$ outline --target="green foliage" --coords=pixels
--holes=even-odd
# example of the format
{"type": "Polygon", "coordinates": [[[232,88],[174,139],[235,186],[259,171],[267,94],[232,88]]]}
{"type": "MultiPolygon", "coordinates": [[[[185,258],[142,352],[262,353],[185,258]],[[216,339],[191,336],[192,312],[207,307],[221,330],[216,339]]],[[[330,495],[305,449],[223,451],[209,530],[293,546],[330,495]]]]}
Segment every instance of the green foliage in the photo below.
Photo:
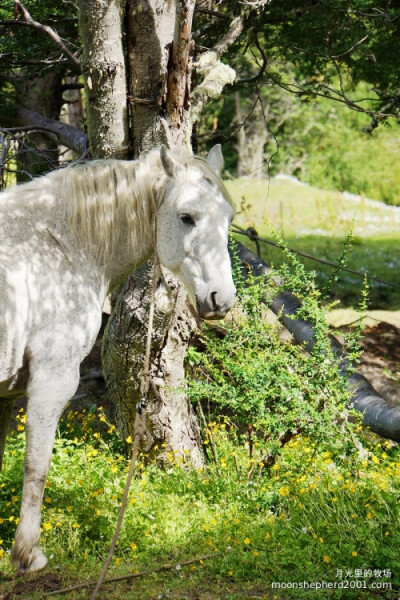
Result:
{"type": "MultiPolygon", "coordinates": [[[[59,70],[68,64],[60,55],[60,51],[47,34],[31,26],[25,24],[23,18],[15,12],[14,3],[10,0],[5,0],[0,7],[0,49],[2,64],[2,68],[0,76],[0,89],[7,85],[7,81],[22,87],[24,80],[39,76],[44,76],[53,70],[59,70]]],[[[77,43],[77,10],[71,3],[54,0],[43,2],[39,0],[27,0],[22,3],[31,15],[32,19],[55,30],[67,45],[77,43]]],[[[7,98],[9,101],[11,95],[7,94],[7,98]]],[[[23,104],[23,92],[21,100],[23,104]]]]}
{"type": "Polygon", "coordinates": [[[239,428],[252,427],[265,442],[263,450],[265,456],[275,455],[284,442],[297,435],[318,440],[320,448],[328,448],[332,451],[345,452],[349,440],[346,407],[349,401],[349,394],[344,381],[338,371],[337,359],[331,352],[328,335],[329,331],[323,311],[320,307],[321,299],[313,273],[307,274],[304,268],[284,247],[286,262],[277,273],[272,271],[270,276],[244,281],[240,275],[236,280],[239,307],[231,320],[225,322],[223,331],[209,326],[201,336],[201,351],[192,349],[187,356],[192,370],[189,386],[189,394],[193,401],[211,404],[216,413],[228,413],[239,428]],[[281,342],[279,335],[280,325],[267,320],[262,298],[277,295],[276,276],[281,280],[281,292],[289,288],[300,298],[307,299],[295,316],[311,323],[314,331],[315,345],[311,354],[305,353],[303,347],[281,342]],[[344,424],[341,436],[337,436],[338,423],[344,424]]]}
{"type": "Polygon", "coordinates": [[[300,7],[296,1],[282,3],[277,0],[270,3],[270,14],[265,16],[264,36],[268,44],[279,48],[278,52],[294,63],[302,76],[308,76],[310,89],[325,91],[340,68],[343,74],[349,74],[354,82],[366,81],[374,85],[382,98],[398,88],[399,83],[395,60],[396,53],[399,49],[399,7],[384,0],[329,0],[300,7]],[[274,26],[277,20],[280,24],[279,28],[274,26]],[[320,74],[322,78],[318,81],[320,74]]]}
{"type": "MultiPolygon", "coordinates": [[[[399,125],[394,123],[389,127],[382,127],[371,134],[364,133],[363,129],[368,123],[367,117],[343,109],[324,100],[315,104],[311,112],[309,107],[302,117],[305,121],[309,119],[307,130],[300,141],[304,158],[301,170],[296,173],[305,181],[320,188],[350,192],[383,201],[388,204],[400,204],[400,170],[396,156],[399,125]]],[[[287,157],[290,149],[284,140],[284,153],[287,157]]],[[[360,95],[367,90],[362,85],[359,89],[360,95]]]]}
{"type": "MultiPolygon", "coordinates": [[[[297,177],[301,180],[322,189],[354,193],[395,205],[400,205],[400,165],[396,158],[400,126],[394,121],[369,133],[364,130],[369,124],[371,118],[325,98],[317,98],[312,101],[301,101],[288,92],[266,85],[259,90],[267,119],[264,125],[270,130],[264,152],[265,164],[260,166],[265,174],[272,176],[282,172],[297,177]]],[[[213,119],[218,119],[218,129],[216,133],[223,146],[227,172],[236,174],[237,154],[236,145],[231,142],[237,135],[239,125],[230,126],[235,120],[234,97],[228,93],[216,102],[211,103],[206,109],[199,130],[204,135],[210,131],[213,119]]],[[[241,95],[241,103],[245,132],[250,125],[252,110],[255,100],[255,95],[241,95]]],[[[365,84],[359,84],[353,92],[359,97],[376,96],[365,84]]]]}
{"type": "MultiPolygon", "coordinates": [[[[199,140],[217,139],[223,143],[227,169],[235,174],[237,158],[237,135],[241,124],[249,136],[249,148],[252,144],[251,135],[254,105],[262,101],[264,124],[269,133],[265,151],[264,173],[273,174],[283,171],[321,188],[352,192],[392,204],[399,204],[400,178],[397,156],[399,124],[393,117],[398,117],[399,103],[399,70],[395,67],[399,44],[399,8],[385,1],[359,0],[313,2],[304,6],[292,1],[284,2],[277,0],[268,3],[261,11],[250,11],[246,32],[231,49],[228,61],[238,72],[238,82],[233,91],[226,90],[224,96],[207,106],[203,120],[198,126],[199,140]],[[242,118],[238,119],[234,94],[239,93],[242,118]],[[373,129],[382,122],[378,130],[373,129]]],[[[215,20],[214,28],[222,28],[221,21],[215,20]]],[[[228,11],[228,4],[223,2],[224,9],[228,11]]]]}

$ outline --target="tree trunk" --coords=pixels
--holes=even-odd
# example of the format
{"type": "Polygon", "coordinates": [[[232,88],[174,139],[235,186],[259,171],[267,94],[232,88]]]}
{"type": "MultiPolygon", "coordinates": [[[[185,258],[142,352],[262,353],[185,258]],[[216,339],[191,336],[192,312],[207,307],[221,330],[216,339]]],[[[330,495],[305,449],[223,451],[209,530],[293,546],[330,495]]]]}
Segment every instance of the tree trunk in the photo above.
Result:
{"type": "Polygon", "coordinates": [[[236,121],[241,125],[238,133],[237,144],[238,157],[237,166],[237,177],[249,176],[260,179],[263,175],[264,159],[264,151],[269,135],[264,113],[261,97],[255,99],[251,112],[246,116],[246,120],[244,123],[240,101],[240,96],[237,91],[235,95],[236,115],[236,121]]]}
{"type": "MultiPolygon", "coordinates": [[[[78,77],[65,77],[64,96],[65,104],[60,116],[60,122],[68,125],[78,131],[83,131],[84,125],[83,104],[82,99],[81,88],[78,77]]],[[[77,158],[74,152],[70,150],[68,146],[65,146],[60,149],[62,154],[63,161],[69,162],[77,158]]],[[[85,153],[81,151],[78,155],[78,159],[85,153]]]]}
{"type": "MultiPolygon", "coordinates": [[[[167,275],[168,283],[172,291],[172,305],[169,310],[156,307],[151,342],[151,376],[152,384],[147,405],[147,428],[146,451],[162,465],[179,457],[197,468],[202,465],[199,429],[184,389],[184,359],[195,322],[185,309],[186,293],[171,275],[167,275]]],[[[103,352],[104,371],[108,387],[117,409],[117,424],[124,438],[134,435],[134,423],[136,416],[136,406],[141,400],[140,382],[139,375],[143,368],[143,359],[145,352],[149,306],[151,299],[151,265],[147,263],[125,282],[121,293],[113,303],[113,311],[104,335],[103,352]]]]}
{"type": "Polygon", "coordinates": [[[168,83],[167,78],[169,57],[173,40],[176,20],[176,1],[170,2],[163,2],[159,0],[128,0],[127,19],[127,38],[128,60],[127,64],[128,78],[128,98],[131,120],[130,138],[134,157],[138,158],[142,153],[146,153],[155,146],[163,144],[169,145],[168,125],[163,110],[165,103],[168,83]]]}
{"type": "Polygon", "coordinates": [[[83,72],[85,81],[86,99],[87,125],[91,152],[94,158],[128,158],[128,132],[126,79],[125,60],[123,46],[123,23],[126,0],[80,0],[79,5],[80,10],[79,23],[80,33],[83,45],[83,72]]]}
{"type": "MultiPolygon", "coordinates": [[[[135,158],[158,145],[178,146],[183,142],[183,118],[190,79],[188,65],[190,29],[194,0],[163,2],[159,0],[128,0],[126,7],[126,30],[128,98],[130,122],[125,112],[126,96],[122,83],[117,93],[117,77],[123,79],[121,32],[123,2],[112,2],[106,11],[101,0],[82,0],[80,22],[81,33],[85,48],[84,63],[87,96],[88,130],[92,152],[95,157],[125,156],[127,151],[125,130],[120,124],[130,125],[130,147],[135,158]],[[174,70],[174,89],[170,92],[169,68],[174,70]],[[186,30],[184,44],[179,33],[186,30]],[[185,89],[185,93],[178,93],[181,87],[185,89]],[[110,40],[114,43],[111,53],[110,40]]],[[[146,414],[148,430],[147,447],[159,461],[165,461],[168,452],[188,456],[193,465],[200,466],[202,462],[197,424],[184,391],[184,369],[183,362],[193,325],[193,319],[185,309],[185,292],[176,281],[172,281],[176,300],[173,314],[157,311],[156,329],[152,341],[152,371],[160,391],[150,399],[146,414]]],[[[140,373],[143,369],[144,351],[147,329],[147,311],[150,301],[148,265],[127,280],[114,304],[104,339],[103,357],[104,375],[117,410],[119,425],[124,436],[132,434],[136,415],[136,405],[140,399],[139,388],[140,373]]]]}
{"type": "MultiPolygon", "coordinates": [[[[184,118],[190,75],[188,68],[181,68],[184,62],[187,66],[189,43],[183,43],[178,33],[190,24],[194,2],[162,2],[158,0],[129,1],[127,15],[128,79],[133,155],[137,157],[153,148],[162,144],[175,147],[183,143],[184,118]],[[175,87],[171,90],[171,69],[175,87]],[[187,58],[182,60],[182,52],[187,58]]],[[[158,462],[164,463],[168,456],[179,455],[198,468],[203,463],[198,425],[185,391],[184,359],[195,323],[186,306],[184,289],[173,276],[169,274],[169,282],[174,291],[174,308],[172,312],[157,310],[152,342],[151,367],[154,382],[152,395],[147,407],[148,449],[158,462]]],[[[136,406],[140,399],[139,382],[144,360],[144,351],[147,333],[147,316],[151,298],[149,282],[151,266],[147,264],[128,279],[113,307],[103,344],[103,361],[104,375],[117,409],[118,424],[124,436],[133,434],[136,406]]]]}
{"type": "MultiPolygon", "coordinates": [[[[61,80],[64,72],[60,69],[48,73],[44,75],[31,78],[22,75],[15,86],[19,97],[25,109],[21,108],[21,112],[28,109],[41,114],[44,118],[58,120],[62,102],[61,80]]],[[[30,175],[37,176],[55,169],[58,165],[58,140],[56,136],[50,136],[37,131],[22,136],[17,157],[17,179],[19,183],[30,180],[30,175]]]]}

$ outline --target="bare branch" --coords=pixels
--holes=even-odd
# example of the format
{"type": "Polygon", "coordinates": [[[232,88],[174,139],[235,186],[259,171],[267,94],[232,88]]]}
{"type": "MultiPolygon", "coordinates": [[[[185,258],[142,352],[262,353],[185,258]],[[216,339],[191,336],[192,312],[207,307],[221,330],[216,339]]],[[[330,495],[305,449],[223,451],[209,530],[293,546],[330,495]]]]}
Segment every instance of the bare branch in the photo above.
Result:
{"type": "Polygon", "coordinates": [[[362,130],[367,133],[371,133],[378,126],[380,122],[386,120],[389,115],[393,115],[393,109],[400,104],[400,91],[393,96],[393,97],[389,103],[383,107],[383,111],[379,114],[373,116],[371,121],[369,125],[362,130]]]}
{"type": "Polygon", "coordinates": [[[179,9],[174,38],[171,50],[170,65],[168,72],[168,80],[166,102],[166,115],[169,126],[175,137],[175,141],[179,138],[183,121],[184,111],[188,108],[190,89],[192,63],[191,56],[193,49],[193,43],[191,37],[192,22],[195,4],[195,0],[185,0],[178,3],[179,9]]]}
{"type": "Polygon", "coordinates": [[[255,33],[255,44],[261,55],[262,59],[262,63],[260,68],[258,72],[254,75],[247,78],[242,78],[236,82],[239,84],[255,82],[263,75],[266,69],[268,63],[266,54],[259,40],[257,33],[255,33]]]}
{"type": "Polygon", "coordinates": [[[8,109],[7,114],[4,110],[0,115],[1,122],[3,126],[3,132],[7,130],[11,133],[16,132],[15,126],[19,131],[38,130],[44,135],[52,139],[56,138],[58,143],[67,147],[80,155],[84,153],[88,150],[88,142],[87,135],[79,129],[62,122],[48,118],[32,110],[22,107],[13,107],[13,110],[8,109]]]}
{"type": "Polygon", "coordinates": [[[349,48],[341,53],[336,55],[329,53],[320,53],[303,48],[295,45],[291,45],[290,48],[300,53],[304,54],[308,54],[317,57],[321,57],[327,59],[335,59],[342,58],[352,53],[358,46],[362,44],[370,38],[372,32],[370,32],[364,36],[356,42],[349,48]]]}
{"type": "Polygon", "coordinates": [[[231,17],[227,15],[214,10],[208,9],[206,8],[196,7],[196,12],[206,14],[223,20],[227,20],[230,21],[231,17]]]}
{"type": "Polygon", "coordinates": [[[226,35],[210,50],[214,51],[219,58],[224,52],[226,52],[229,48],[236,40],[241,34],[244,28],[245,20],[243,16],[240,16],[233,20],[230,28],[226,35]]]}
{"type": "Polygon", "coordinates": [[[242,0],[242,4],[243,4],[252,8],[258,9],[256,8],[265,7],[268,3],[269,5],[270,0],[242,0]]]}
{"type": "MultiPolygon", "coordinates": [[[[267,71],[267,75],[270,81],[285,90],[296,95],[305,97],[305,96],[326,98],[346,105],[350,108],[358,112],[366,114],[373,119],[377,118],[380,121],[393,117],[398,118],[398,113],[393,111],[388,113],[388,109],[393,109],[399,103],[400,99],[396,94],[393,101],[381,110],[370,110],[360,105],[361,101],[371,100],[371,98],[365,98],[361,100],[354,101],[347,97],[342,91],[331,87],[323,83],[318,84],[318,89],[307,89],[295,83],[285,82],[281,80],[277,75],[276,78],[271,71],[267,71]],[[327,93],[323,93],[325,89],[327,93]]],[[[372,100],[378,102],[377,98],[372,100]]]]}
{"type": "Polygon", "coordinates": [[[50,26],[44,25],[38,22],[33,19],[28,11],[24,6],[20,0],[14,0],[15,6],[15,11],[20,12],[24,19],[27,25],[32,27],[43,33],[47,34],[54,42],[57,46],[68,58],[72,63],[79,67],[81,66],[80,62],[74,54],[69,51],[60,37],[50,26]]]}

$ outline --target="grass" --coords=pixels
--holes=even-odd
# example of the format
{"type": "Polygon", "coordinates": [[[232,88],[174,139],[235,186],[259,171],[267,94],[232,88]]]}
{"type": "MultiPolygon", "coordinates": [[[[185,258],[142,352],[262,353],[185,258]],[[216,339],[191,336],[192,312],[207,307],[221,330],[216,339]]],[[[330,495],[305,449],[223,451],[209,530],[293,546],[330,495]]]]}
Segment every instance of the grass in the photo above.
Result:
{"type": "MultiPolygon", "coordinates": [[[[244,178],[227,183],[238,211],[237,223],[243,227],[254,226],[261,237],[271,238],[270,226],[277,230],[290,247],[333,262],[339,260],[343,250],[343,245],[349,230],[353,229],[353,242],[346,266],[400,286],[400,260],[398,252],[398,233],[400,225],[400,209],[353,195],[320,190],[289,179],[258,180],[244,178]]],[[[395,289],[370,281],[369,308],[379,309],[400,309],[400,288],[395,289]]],[[[332,291],[333,297],[340,299],[344,306],[356,305],[362,285],[362,278],[342,272],[332,291]]],[[[308,269],[317,271],[317,281],[321,288],[329,285],[332,269],[310,260],[301,258],[308,269]]],[[[267,263],[279,267],[284,259],[280,250],[261,244],[262,256],[267,263]]]]}
{"type": "MultiPolygon", "coordinates": [[[[293,440],[287,447],[281,461],[267,474],[259,464],[250,480],[248,475],[251,464],[245,439],[239,440],[228,420],[210,423],[218,454],[218,465],[210,464],[206,470],[195,471],[183,468],[184,459],[171,457],[170,469],[163,471],[141,460],[130,494],[128,508],[109,576],[150,571],[166,563],[174,567],[163,573],[152,573],[130,582],[113,583],[111,598],[188,598],[192,599],[267,598],[310,598],[310,589],[287,589],[302,582],[360,582],[367,587],[379,583],[393,586],[381,595],[363,588],[362,598],[395,598],[394,590],[400,588],[400,524],[397,498],[400,492],[399,450],[392,443],[373,439],[364,441],[366,452],[339,458],[328,451],[319,452],[317,442],[293,440]],[[186,566],[179,566],[182,561],[203,556],[210,556],[186,566]],[[273,582],[279,582],[283,589],[273,589],[273,582]]],[[[99,572],[109,546],[116,520],[128,463],[117,450],[121,442],[115,430],[108,429],[105,442],[96,432],[104,419],[99,409],[88,414],[67,416],[57,442],[43,504],[42,543],[50,561],[49,576],[62,573],[58,587],[91,579],[99,572]]],[[[12,433],[8,444],[1,486],[0,515],[0,580],[4,591],[10,590],[15,583],[8,559],[19,509],[24,446],[23,431],[12,433]]],[[[314,592],[318,598],[360,598],[360,591],[349,588],[314,592]]],[[[86,598],[89,592],[81,590],[67,594],[70,599],[86,598]]],[[[32,591],[28,598],[41,598],[41,592],[32,591]]]]}

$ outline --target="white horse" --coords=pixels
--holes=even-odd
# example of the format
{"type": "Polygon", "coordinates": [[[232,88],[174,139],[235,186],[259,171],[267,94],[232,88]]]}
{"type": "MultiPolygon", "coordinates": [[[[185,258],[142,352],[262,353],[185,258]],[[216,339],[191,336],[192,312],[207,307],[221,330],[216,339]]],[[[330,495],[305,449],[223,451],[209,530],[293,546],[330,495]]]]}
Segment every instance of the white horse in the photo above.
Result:
{"type": "Polygon", "coordinates": [[[41,505],[57,424],[68,401],[75,393],[79,380],[79,366],[94,344],[101,322],[102,307],[107,293],[156,251],[161,263],[181,279],[200,316],[207,319],[222,318],[233,305],[235,294],[227,245],[228,229],[233,216],[233,210],[227,193],[217,174],[223,163],[220,147],[215,146],[206,160],[163,149],[153,151],[139,161],[98,160],[56,171],[20,186],[14,186],[0,195],[0,461],[3,452],[13,404],[16,397],[27,394],[26,447],[24,481],[21,510],[12,557],[13,564],[21,571],[35,571],[44,567],[48,562],[39,545],[41,505]]]}

